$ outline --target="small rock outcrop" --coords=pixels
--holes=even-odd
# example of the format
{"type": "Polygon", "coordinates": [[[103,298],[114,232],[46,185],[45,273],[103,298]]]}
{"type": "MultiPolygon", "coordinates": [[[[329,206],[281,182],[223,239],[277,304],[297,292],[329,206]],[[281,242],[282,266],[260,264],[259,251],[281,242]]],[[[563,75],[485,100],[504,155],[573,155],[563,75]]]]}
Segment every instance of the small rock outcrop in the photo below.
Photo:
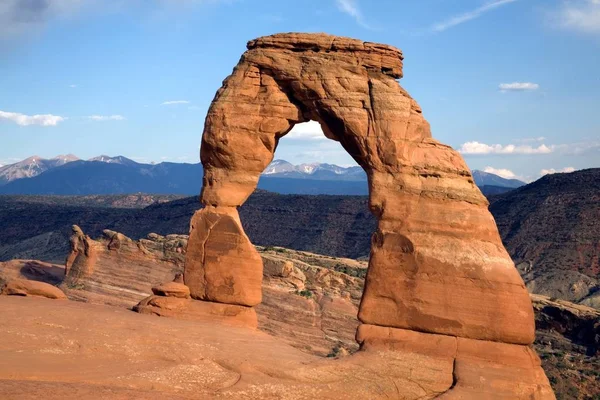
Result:
{"type": "Polygon", "coordinates": [[[198,301],[190,298],[190,290],[183,282],[183,275],[178,272],[172,282],[164,283],[152,288],[153,295],[144,299],[132,309],[138,313],[172,317],[185,320],[208,321],[216,320],[228,324],[253,328],[257,328],[257,316],[255,310],[249,307],[204,301],[198,301]]]}
{"type": "Polygon", "coordinates": [[[70,250],[65,263],[65,277],[67,281],[74,282],[80,279],[88,276],[93,273],[96,260],[96,252],[93,245],[93,242],[89,236],[84,234],[80,227],[76,225],[72,225],[72,234],[70,238],[70,250]]]}
{"type": "Polygon", "coordinates": [[[56,299],[63,300],[68,298],[63,291],[57,287],[47,283],[23,279],[14,279],[9,281],[8,281],[4,288],[1,289],[0,294],[10,296],[29,296],[42,297],[50,299],[56,299]]]}
{"type": "Polygon", "coordinates": [[[183,275],[180,273],[178,273],[172,282],[168,282],[152,288],[153,295],[168,297],[185,298],[190,298],[190,290],[183,282],[183,275]]]}
{"type": "MultiPolygon", "coordinates": [[[[236,67],[218,91],[207,113],[200,152],[204,173],[201,201],[206,206],[192,217],[184,277],[193,298],[234,305],[254,306],[261,302],[262,262],[243,230],[237,209],[252,194],[264,169],[271,162],[279,141],[298,123],[317,120],[327,138],[338,142],[368,174],[370,209],[379,222],[372,239],[369,267],[358,315],[362,324],[357,337],[365,350],[385,343],[391,351],[399,346],[407,353],[419,353],[432,336],[455,342],[456,352],[449,358],[448,387],[441,395],[450,398],[481,398],[497,390],[509,398],[555,398],[538,360],[528,346],[534,342],[534,317],[531,301],[523,282],[502,243],[487,201],[475,184],[468,167],[458,152],[432,138],[430,127],[416,101],[398,84],[403,68],[403,52],[391,46],[322,34],[286,33],[251,40],[236,67]],[[476,371],[484,367],[493,375],[482,385],[476,371]],[[407,346],[399,345],[407,334],[412,338],[407,346]],[[515,373],[515,363],[523,366],[515,373]]],[[[428,351],[448,352],[435,348],[428,351]]]]}

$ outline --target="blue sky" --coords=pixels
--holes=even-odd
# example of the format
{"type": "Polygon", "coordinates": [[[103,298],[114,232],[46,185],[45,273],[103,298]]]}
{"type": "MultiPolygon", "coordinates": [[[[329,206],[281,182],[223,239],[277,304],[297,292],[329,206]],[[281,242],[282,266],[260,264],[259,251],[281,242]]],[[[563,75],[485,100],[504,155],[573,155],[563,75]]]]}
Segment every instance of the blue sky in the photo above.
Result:
{"type": "MultiPolygon", "coordinates": [[[[312,0],[295,1],[269,0],[0,0],[0,164],[7,164],[34,154],[48,158],[69,152],[86,159],[100,154],[122,155],[144,162],[156,161],[198,162],[198,150],[206,110],[223,79],[232,71],[250,38],[287,31],[323,32],[390,44],[403,50],[405,57],[405,76],[400,83],[418,100],[432,126],[434,137],[462,152],[471,169],[486,169],[504,176],[532,180],[547,172],[600,167],[600,0],[424,0],[420,1],[312,0]]],[[[338,144],[319,135],[318,124],[299,124],[293,134],[283,139],[276,155],[293,163],[326,162],[348,165],[353,163],[338,144]]]]}

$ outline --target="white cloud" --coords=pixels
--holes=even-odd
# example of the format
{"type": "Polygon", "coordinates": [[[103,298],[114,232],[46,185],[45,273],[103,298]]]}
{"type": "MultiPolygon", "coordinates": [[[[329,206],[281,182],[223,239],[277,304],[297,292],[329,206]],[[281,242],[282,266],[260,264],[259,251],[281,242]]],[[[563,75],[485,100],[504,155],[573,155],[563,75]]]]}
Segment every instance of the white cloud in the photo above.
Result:
{"type": "Polygon", "coordinates": [[[484,172],[493,174],[501,177],[507,179],[519,179],[515,173],[508,169],[498,169],[488,166],[484,168],[484,172]]]}
{"type": "Polygon", "coordinates": [[[4,120],[13,122],[21,126],[35,125],[44,126],[55,126],[66,119],[65,117],[58,116],[50,114],[32,115],[27,115],[19,113],[0,111],[0,121],[4,120]]]}
{"type": "Polygon", "coordinates": [[[190,101],[184,100],[173,100],[169,101],[166,101],[160,104],[163,105],[175,105],[186,104],[190,104],[190,101]]]}
{"type": "Polygon", "coordinates": [[[565,167],[565,168],[557,170],[557,169],[550,168],[552,169],[543,169],[540,171],[540,175],[543,176],[548,174],[561,173],[570,173],[575,171],[575,168],[573,167],[565,167]]]}
{"type": "Polygon", "coordinates": [[[70,84],[69,87],[71,88],[75,88],[78,86],[75,84],[70,84]]]}
{"type": "Polygon", "coordinates": [[[575,1],[564,2],[562,7],[553,15],[556,23],[562,28],[590,34],[596,34],[600,33],[600,0],[573,0],[575,1]]]}
{"type": "Polygon", "coordinates": [[[536,147],[528,145],[514,145],[510,144],[505,146],[498,144],[489,145],[475,141],[463,143],[458,151],[462,154],[467,155],[476,155],[499,154],[511,155],[524,154],[545,154],[552,153],[554,149],[543,144],[536,147]]]}
{"type": "Polygon", "coordinates": [[[539,84],[528,82],[515,82],[511,83],[502,83],[499,85],[499,89],[503,92],[512,91],[531,91],[539,89],[539,84]]]}
{"type": "Polygon", "coordinates": [[[335,0],[337,6],[340,11],[354,18],[357,23],[364,28],[371,29],[371,28],[364,20],[364,18],[356,0],[335,0]]]}
{"type": "Polygon", "coordinates": [[[91,115],[84,118],[95,121],[121,121],[126,119],[126,118],[120,115],[111,115],[107,116],[97,115],[91,115]]]}
{"type": "Polygon", "coordinates": [[[494,0],[483,5],[473,10],[452,17],[446,20],[433,25],[432,30],[435,32],[441,32],[453,27],[478,18],[484,14],[495,9],[505,5],[511,3],[518,1],[519,0],[494,0]]]}
{"type": "Polygon", "coordinates": [[[285,137],[285,139],[308,140],[327,140],[323,132],[319,123],[315,121],[309,121],[305,123],[296,124],[292,129],[285,137]]]}

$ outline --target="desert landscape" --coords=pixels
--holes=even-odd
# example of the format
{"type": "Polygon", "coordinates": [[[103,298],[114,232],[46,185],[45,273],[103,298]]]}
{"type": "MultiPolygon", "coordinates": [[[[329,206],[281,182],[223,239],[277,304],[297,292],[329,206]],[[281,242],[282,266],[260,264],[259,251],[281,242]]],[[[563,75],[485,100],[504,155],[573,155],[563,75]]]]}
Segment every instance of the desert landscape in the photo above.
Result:
{"type": "Polygon", "coordinates": [[[9,57],[0,63],[9,100],[0,100],[0,291],[0,399],[401,399],[600,400],[600,174],[595,82],[588,66],[599,60],[594,49],[600,6],[595,0],[530,4],[518,0],[466,1],[451,5],[369,5],[359,0],[333,0],[317,4],[249,4],[245,2],[123,2],[109,7],[99,2],[9,0],[0,7],[0,50],[9,57]],[[563,55],[549,67],[549,53],[563,55]]]}

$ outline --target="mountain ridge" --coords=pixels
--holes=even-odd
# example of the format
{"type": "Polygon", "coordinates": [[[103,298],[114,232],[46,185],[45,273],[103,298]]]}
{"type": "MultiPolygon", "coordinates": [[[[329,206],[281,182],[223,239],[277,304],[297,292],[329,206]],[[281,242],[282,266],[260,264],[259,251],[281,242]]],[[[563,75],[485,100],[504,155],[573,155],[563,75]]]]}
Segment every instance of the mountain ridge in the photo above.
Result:
{"type": "MultiPolygon", "coordinates": [[[[199,193],[203,172],[201,164],[163,162],[158,164],[139,163],[123,156],[114,157],[102,155],[84,161],[72,155],[67,155],[48,160],[36,156],[0,168],[0,194],[63,195],[119,194],[145,192],[145,193],[190,195],[199,193]]],[[[294,165],[287,161],[276,158],[265,170],[258,184],[259,188],[283,194],[367,195],[368,191],[366,174],[360,166],[341,167],[337,165],[324,163],[309,163],[294,165]]],[[[511,190],[519,185],[519,181],[507,180],[495,175],[475,170],[473,174],[476,183],[485,195],[496,194],[511,190]]]]}

